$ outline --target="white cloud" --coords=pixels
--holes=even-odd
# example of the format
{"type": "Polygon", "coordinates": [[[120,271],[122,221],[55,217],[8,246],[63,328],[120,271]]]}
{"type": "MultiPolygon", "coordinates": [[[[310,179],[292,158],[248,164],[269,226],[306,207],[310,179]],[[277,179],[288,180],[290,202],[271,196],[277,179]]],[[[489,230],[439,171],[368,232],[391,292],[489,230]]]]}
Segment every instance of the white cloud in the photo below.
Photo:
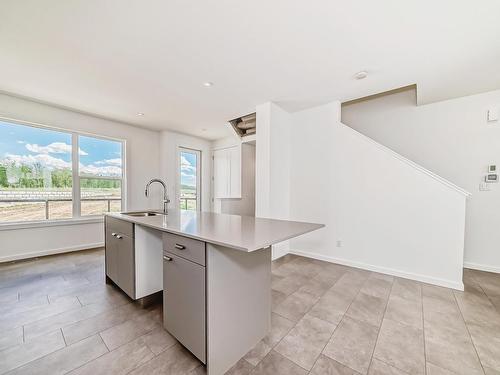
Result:
{"type": "Polygon", "coordinates": [[[191,164],[185,157],[181,155],[180,163],[181,167],[181,172],[189,172],[190,175],[194,175],[196,172],[196,167],[191,164]]]}
{"type": "MultiPolygon", "coordinates": [[[[29,143],[25,145],[26,149],[34,153],[47,154],[51,153],[56,154],[60,154],[71,153],[72,149],[72,146],[63,142],[54,142],[46,146],[41,146],[37,144],[29,144],[29,143]]],[[[88,155],[88,153],[79,148],[79,155],[83,156],[88,155]]]]}
{"type": "Polygon", "coordinates": [[[120,158],[115,158],[113,159],[108,159],[95,162],[96,165],[104,165],[121,166],[122,164],[122,159],[120,158]]]}
{"type": "Polygon", "coordinates": [[[58,169],[71,168],[71,162],[66,161],[46,154],[28,155],[24,155],[6,154],[4,159],[1,161],[4,163],[14,163],[18,165],[32,165],[36,163],[40,163],[43,166],[49,169],[58,169]]]}
{"type": "Polygon", "coordinates": [[[181,166],[192,166],[192,165],[185,157],[181,155],[181,166]]]}
{"type": "Polygon", "coordinates": [[[25,144],[25,142],[21,140],[17,140],[16,143],[21,144],[25,144]]]}

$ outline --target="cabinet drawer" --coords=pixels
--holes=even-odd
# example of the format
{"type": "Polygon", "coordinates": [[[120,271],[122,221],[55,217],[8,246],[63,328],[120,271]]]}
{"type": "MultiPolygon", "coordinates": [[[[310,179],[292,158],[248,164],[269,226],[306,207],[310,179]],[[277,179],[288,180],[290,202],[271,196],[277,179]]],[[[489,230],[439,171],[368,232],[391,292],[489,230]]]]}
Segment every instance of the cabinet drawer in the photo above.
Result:
{"type": "Polygon", "coordinates": [[[114,232],[133,238],[134,234],[134,224],[126,221],[107,216],[106,217],[106,227],[110,232],[114,232]]]}
{"type": "Polygon", "coordinates": [[[177,255],[188,260],[195,262],[201,265],[205,266],[205,242],[169,233],[165,233],[163,236],[163,246],[164,252],[169,252],[177,255]]]}

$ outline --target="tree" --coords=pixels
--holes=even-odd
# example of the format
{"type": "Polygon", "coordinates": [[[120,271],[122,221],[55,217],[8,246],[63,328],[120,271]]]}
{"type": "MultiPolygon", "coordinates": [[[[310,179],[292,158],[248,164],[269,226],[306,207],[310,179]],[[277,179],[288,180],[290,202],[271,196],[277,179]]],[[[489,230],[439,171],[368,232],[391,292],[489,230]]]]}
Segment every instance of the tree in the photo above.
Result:
{"type": "Polygon", "coordinates": [[[7,175],[7,169],[4,165],[0,165],[0,187],[8,187],[9,185],[7,175]]]}

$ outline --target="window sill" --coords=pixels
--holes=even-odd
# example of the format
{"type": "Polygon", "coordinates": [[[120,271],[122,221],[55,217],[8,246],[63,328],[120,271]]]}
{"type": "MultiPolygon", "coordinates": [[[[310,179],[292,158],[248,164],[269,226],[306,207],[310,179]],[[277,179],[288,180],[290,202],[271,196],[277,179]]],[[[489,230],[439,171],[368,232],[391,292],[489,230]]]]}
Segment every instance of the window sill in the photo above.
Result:
{"type": "Polygon", "coordinates": [[[66,219],[54,220],[38,221],[24,222],[0,223],[0,231],[11,230],[30,229],[43,227],[64,226],[97,223],[103,223],[104,219],[103,216],[89,216],[91,217],[86,217],[66,219]]]}

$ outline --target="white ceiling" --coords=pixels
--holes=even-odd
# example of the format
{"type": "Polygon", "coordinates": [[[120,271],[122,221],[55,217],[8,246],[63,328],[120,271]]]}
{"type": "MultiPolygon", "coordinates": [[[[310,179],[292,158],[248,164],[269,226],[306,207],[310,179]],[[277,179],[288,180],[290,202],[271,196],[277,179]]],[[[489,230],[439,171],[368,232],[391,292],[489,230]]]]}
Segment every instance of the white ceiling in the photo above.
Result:
{"type": "Polygon", "coordinates": [[[371,1],[301,0],[258,0],[246,1],[224,0],[133,0],[129,1],[117,0],[1,0],[0,5],[0,90],[154,129],[169,129],[213,139],[227,134],[225,121],[254,111],[256,105],[270,100],[278,102],[291,110],[336,99],[344,101],[416,83],[418,87],[418,100],[421,104],[500,88],[500,0],[385,0],[371,1]],[[357,81],[352,76],[361,69],[369,72],[368,78],[357,81]],[[215,82],[209,89],[201,85],[207,81],[215,82]]]}

